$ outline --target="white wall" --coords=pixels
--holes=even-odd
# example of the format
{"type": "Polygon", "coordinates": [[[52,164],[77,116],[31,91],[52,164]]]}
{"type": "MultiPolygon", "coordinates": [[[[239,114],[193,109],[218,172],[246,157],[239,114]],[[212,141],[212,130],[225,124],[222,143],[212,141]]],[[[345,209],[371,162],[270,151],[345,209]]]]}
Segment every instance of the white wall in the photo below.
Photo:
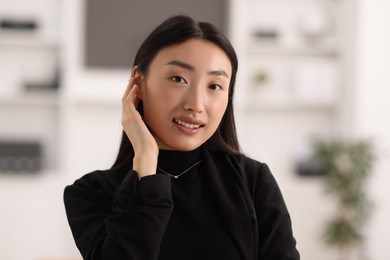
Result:
{"type": "Polygon", "coordinates": [[[325,197],[321,179],[314,177],[299,177],[295,172],[295,166],[297,151],[313,134],[327,136],[333,131],[332,127],[333,117],[326,112],[322,113],[318,111],[299,111],[259,111],[237,115],[239,137],[244,152],[251,157],[268,164],[282,191],[293,222],[293,230],[302,259],[330,260],[333,252],[322,243],[320,235],[324,224],[332,209],[332,201],[325,197]]]}
{"type": "Polygon", "coordinates": [[[390,2],[386,0],[360,0],[358,8],[357,41],[356,86],[354,100],[355,104],[354,115],[354,134],[359,137],[367,138],[372,138],[377,148],[377,160],[375,170],[372,177],[371,182],[370,192],[375,204],[372,217],[367,229],[367,247],[369,259],[381,260],[390,259],[389,242],[388,235],[390,232],[390,226],[389,222],[390,216],[390,191],[389,187],[390,181],[390,81],[390,30],[385,29],[386,25],[390,24],[390,16],[387,14],[390,9],[390,2]]]}

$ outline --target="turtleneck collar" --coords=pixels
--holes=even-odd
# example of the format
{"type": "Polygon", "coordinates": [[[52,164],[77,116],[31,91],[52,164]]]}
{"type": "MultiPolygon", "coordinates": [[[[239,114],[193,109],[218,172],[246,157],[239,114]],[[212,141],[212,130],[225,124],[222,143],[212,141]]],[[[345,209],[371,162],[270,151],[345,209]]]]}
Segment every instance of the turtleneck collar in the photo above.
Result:
{"type": "Polygon", "coordinates": [[[191,151],[164,150],[159,150],[158,161],[158,167],[164,170],[173,174],[174,175],[179,174],[190,167],[201,159],[202,145],[196,149],[191,151]]]}

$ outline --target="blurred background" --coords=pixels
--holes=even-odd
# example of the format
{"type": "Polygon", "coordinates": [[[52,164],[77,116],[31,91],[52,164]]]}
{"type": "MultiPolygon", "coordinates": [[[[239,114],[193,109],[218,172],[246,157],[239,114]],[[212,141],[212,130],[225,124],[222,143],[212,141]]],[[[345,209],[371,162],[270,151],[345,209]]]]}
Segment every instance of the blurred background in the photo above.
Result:
{"type": "Polygon", "coordinates": [[[237,52],[240,64],[236,86],[235,110],[239,137],[243,151],[248,155],[269,165],[282,190],[292,218],[294,231],[303,260],[338,260],[338,249],[328,246],[322,239],[323,228],[328,218],[335,213],[336,203],[325,191],[322,177],[296,170],[298,163],[310,159],[312,140],[316,138],[346,140],[370,140],[374,143],[376,160],[364,189],[373,202],[372,213],[363,230],[365,242],[351,259],[389,260],[388,243],[390,211],[389,199],[390,169],[390,59],[389,0],[178,0],[154,1],[116,0],[0,0],[0,260],[81,259],[73,240],[66,219],[62,198],[64,186],[92,170],[110,168],[118,150],[121,131],[121,96],[127,84],[134,55],[144,37],[163,20],[172,14],[188,14],[197,19],[213,22],[229,37],[237,52]]]}

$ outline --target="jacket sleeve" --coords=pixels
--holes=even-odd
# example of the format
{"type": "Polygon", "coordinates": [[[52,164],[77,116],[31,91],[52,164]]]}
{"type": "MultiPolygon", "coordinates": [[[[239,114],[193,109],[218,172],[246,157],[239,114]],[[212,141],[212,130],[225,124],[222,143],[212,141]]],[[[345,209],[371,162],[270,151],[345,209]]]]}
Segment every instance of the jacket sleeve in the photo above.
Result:
{"type": "Polygon", "coordinates": [[[258,220],[258,235],[259,242],[258,259],[277,260],[299,260],[300,256],[298,251],[296,248],[296,241],[293,236],[292,227],[290,216],[285,203],[281,192],[277,183],[266,164],[261,164],[260,171],[257,182],[257,186],[255,190],[255,196],[254,200],[256,213],[258,220]]]}
{"type": "Polygon", "coordinates": [[[117,189],[108,193],[105,181],[95,176],[82,178],[64,189],[64,201],[69,223],[77,246],[85,260],[94,260],[139,259],[150,260],[158,258],[160,245],[162,238],[173,208],[173,204],[171,192],[171,185],[169,176],[161,175],[146,176],[139,181],[136,172],[130,171],[117,189]]]}

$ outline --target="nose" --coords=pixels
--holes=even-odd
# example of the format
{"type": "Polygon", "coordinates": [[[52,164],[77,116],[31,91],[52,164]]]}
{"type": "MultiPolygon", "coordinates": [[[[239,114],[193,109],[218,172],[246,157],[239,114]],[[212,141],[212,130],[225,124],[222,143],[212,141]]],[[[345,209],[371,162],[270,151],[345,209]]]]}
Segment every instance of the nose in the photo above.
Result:
{"type": "Polygon", "coordinates": [[[204,111],[204,107],[205,95],[204,91],[200,85],[199,83],[198,85],[194,86],[194,85],[189,87],[187,92],[186,95],[184,103],[184,109],[190,111],[197,113],[200,113],[204,111]]]}

